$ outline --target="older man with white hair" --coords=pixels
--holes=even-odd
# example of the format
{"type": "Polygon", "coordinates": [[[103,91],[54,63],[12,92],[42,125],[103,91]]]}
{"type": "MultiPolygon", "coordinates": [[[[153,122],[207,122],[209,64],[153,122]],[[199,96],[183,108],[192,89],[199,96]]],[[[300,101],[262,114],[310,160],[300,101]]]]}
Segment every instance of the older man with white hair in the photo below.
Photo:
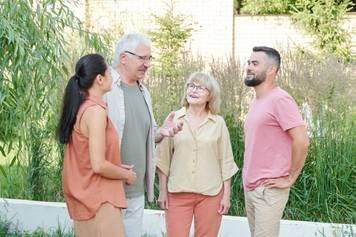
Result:
{"type": "Polygon", "coordinates": [[[120,151],[122,160],[124,164],[133,165],[137,176],[137,180],[135,184],[125,186],[125,190],[128,206],[123,212],[126,237],[140,237],[142,233],[144,202],[144,193],[147,192],[147,197],[149,201],[153,201],[154,196],[153,191],[154,176],[155,172],[154,157],[153,153],[155,144],[161,141],[163,137],[172,136],[181,130],[182,125],[173,123],[174,112],[170,113],[161,128],[157,128],[153,114],[150,94],[142,82],[151,63],[152,58],[151,53],[151,40],[145,36],[140,34],[133,33],[124,35],[117,44],[113,61],[113,68],[112,72],[113,82],[112,90],[105,95],[108,106],[108,114],[114,125],[121,141],[120,151]]]}

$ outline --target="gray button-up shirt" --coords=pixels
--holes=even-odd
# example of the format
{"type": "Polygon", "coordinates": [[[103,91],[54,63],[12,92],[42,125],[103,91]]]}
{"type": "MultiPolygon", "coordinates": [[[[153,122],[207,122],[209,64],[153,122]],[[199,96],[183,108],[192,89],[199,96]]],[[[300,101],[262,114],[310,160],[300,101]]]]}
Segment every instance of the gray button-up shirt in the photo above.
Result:
{"type": "MultiPolygon", "coordinates": [[[[113,80],[112,90],[105,94],[103,99],[107,102],[108,107],[107,108],[108,115],[114,125],[117,132],[119,136],[120,142],[120,146],[122,137],[125,124],[125,111],[124,94],[123,90],[121,86],[121,80],[120,76],[116,70],[112,69],[111,71],[113,80]]],[[[154,154],[155,140],[155,135],[157,130],[157,126],[153,115],[152,104],[150,95],[146,87],[138,80],[139,88],[143,95],[149,111],[151,119],[151,123],[146,150],[146,166],[145,183],[145,187],[147,194],[148,201],[153,201],[154,197],[154,188],[155,166],[154,154]]]]}

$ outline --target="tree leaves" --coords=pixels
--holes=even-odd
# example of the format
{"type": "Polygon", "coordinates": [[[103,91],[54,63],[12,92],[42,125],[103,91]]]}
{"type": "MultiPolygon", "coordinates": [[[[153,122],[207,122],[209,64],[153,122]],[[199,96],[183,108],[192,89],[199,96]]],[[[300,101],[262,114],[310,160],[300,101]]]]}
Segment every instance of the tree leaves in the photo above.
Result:
{"type": "MultiPolygon", "coordinates": [[[[49,162],[56,162],[61,160],[54,134],[60,105],[61,103],[63,86],[69,76],[72,67],[77,57],[85,52],[90,52],[94,51],[108,53],[108,40],[101,35],[83,31],[80,27],[81,23],[79,19],[75,17],[70,7],[71,1],[67,0],[43,0],[39,1],[19,0],[15,3],[10,0],[2,0],[0,4],[0,120],[0,148],[1,156],[7,157],[7,162],[11,161],[10,165],[21,160],[22,165],[29,165],[28,176],[29,188],[35,198],[40,194],[44,195],[45,186],[41,185],[42,174],[47,172],[49,162]],[[70,37],[74,33],[76,37],[70,37]]],[[[0,172],[5,174],[5,170],[1,167],[0,172]]]]}

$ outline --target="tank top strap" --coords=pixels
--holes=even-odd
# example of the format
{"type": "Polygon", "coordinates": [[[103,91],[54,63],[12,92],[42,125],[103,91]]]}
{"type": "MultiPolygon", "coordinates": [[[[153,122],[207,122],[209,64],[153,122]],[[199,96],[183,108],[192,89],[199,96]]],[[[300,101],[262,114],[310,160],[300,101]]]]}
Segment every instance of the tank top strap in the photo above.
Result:
{"type": "Polygon", "coordinates": [[[107,109],[101,104],[96,102],[96,101],[90,99],[86,99],[80,107],[76,116],[76,121],[74,127],[74,128],[77,132],[81,133],[79,124],[85,111],[90,107],[98,105],[105,109],[107,109]]]}

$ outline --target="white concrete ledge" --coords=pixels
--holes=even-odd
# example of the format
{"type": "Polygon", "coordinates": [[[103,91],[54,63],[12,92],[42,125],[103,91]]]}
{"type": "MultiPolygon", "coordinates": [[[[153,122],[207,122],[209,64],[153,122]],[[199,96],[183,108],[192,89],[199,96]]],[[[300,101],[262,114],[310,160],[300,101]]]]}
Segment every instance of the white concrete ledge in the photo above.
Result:
{"type": "MultiPolygon", "coordinates": [[[[72,222],[69,217],[65,203],[51,202],[43,202],[23,200],[13,199],[0,199],[0,213],[1,217],[8,220],[17,225],[20,230],[32,231],[39,227],[47,231],[54,231],[59,227],[69,231],[72,227],[72,222]]],[[[280,235],[282,237],[355,237],[356,225],[344,224],[335,224],[298,221],[282,220],[280,235]]],[[[219,236],[224,237],[250,237],[249,231],[246,217],[224,216],[219,236]]],[[[164,236],[165,231],[164,216],[164,212],[155,210],[145,210],[144,217],[144,225],[143,227],[144,233],[154,236],[160,237],[164,236]]]]}

